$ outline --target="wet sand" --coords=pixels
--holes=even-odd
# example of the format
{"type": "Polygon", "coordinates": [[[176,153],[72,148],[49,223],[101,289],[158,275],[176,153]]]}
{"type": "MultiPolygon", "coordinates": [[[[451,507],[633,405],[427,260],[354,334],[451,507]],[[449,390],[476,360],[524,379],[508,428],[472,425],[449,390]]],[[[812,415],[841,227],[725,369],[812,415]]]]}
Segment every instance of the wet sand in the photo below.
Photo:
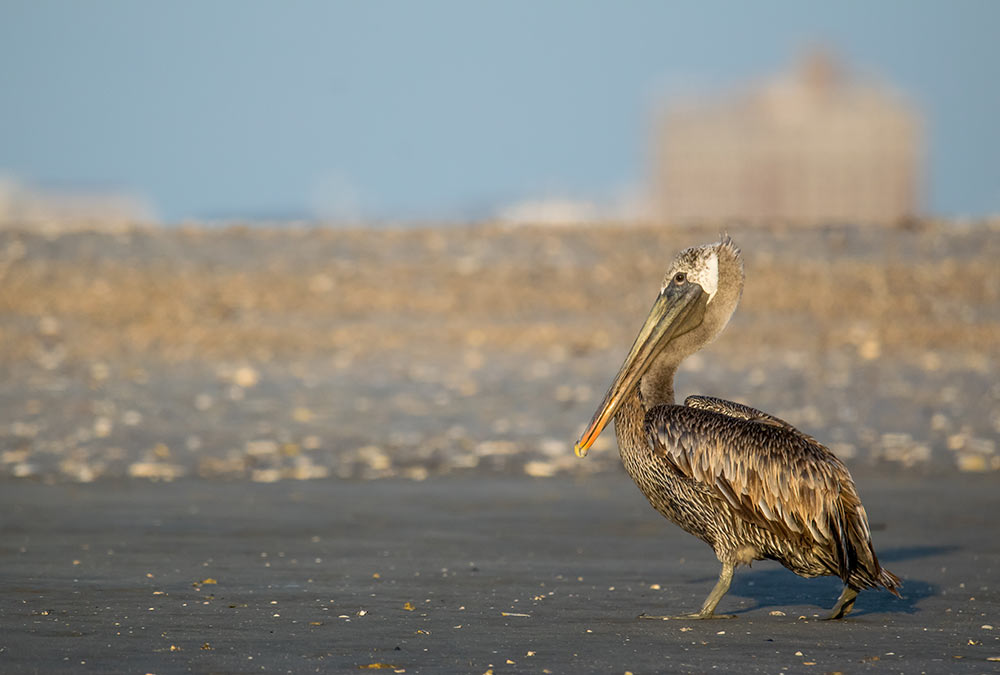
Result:
{"type": "Polygon", "coordinates": [[[802,580],[771,561],[741,569],[719,610],[738,613],[736,620],[700,621],[637,621],[638,613],[696,610],[716,579],[718,565],[708,547],[657,516],[621,471],[585,478],[436,478],[421,482],[324,480],[267,484],[189,479],[168,483],[121,481],[50,485],[7,479],[0,486],[0,671],[5,673],[350,672],[376,664],[406,673],[730,672],[878,672],[979,673],[1000,671],[1000,491],[992,474],[923,478],[907,474],[857,475],[883,563],[904,579],[903,600],[884,592],[864,591],[847,621],[820,621],[840,591],[835,578],[802,580]]]}

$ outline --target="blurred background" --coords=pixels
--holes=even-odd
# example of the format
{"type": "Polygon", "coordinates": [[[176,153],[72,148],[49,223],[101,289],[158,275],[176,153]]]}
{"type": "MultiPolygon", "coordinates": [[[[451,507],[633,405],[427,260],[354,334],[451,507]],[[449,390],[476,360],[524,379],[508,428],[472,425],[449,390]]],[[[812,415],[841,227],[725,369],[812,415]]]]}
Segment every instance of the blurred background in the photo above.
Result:
{"type": "Polygon", "coordinates": [[[508,2],[63,2],[3,0],[0,11],[0,474],[49,481],[90,481],[101,477],[372,478],[486,471],[544,476],[620,469],[612,441],[582,463],[570,448],[620,363],[675,251],[730,233],[746,253],[748,281],[742,307],[718,343],[685,363],[678,390],[731,398],[775,413],[824,441],[855,468],[1000,472],[1000,270],[1000,84],[1000,6],[992,2],[508,2]]]}
{"type": "MultiPolygon", "coordinates": [[[[204,3],[102,1],[91,3],[5,0],[0,6],[0,71],[4,122],[0,127],[0,171],[6,174],[3,215],[9,219],[21,200],[28,215],[48,208],[58,218],[75,209],[96,215],[100,197],[108,217],[170,223],[224,219],[317,220],[351,223],[490,220],[524,203],[564,203],[573,219],[629,217],[649,212],[649,187],[724,127],[706,170],[722,171],[721,158],[742,135],[746,156],[753,144],[804,142],[797,155],[838,152],[868,161],[872,176],[908,170],[897,203],[949,218],[1000,213],[1000,138],[994,129],[1000,113],[1000,62],[995,37],[1000,11],[990,0],[809,3],[770,0],[750,5],[737,2],[598,2],[422,3],[226,0],[204,3]]],[[[729,209],[707,213],[679,176],[677,203],[663,214],[742,215],[729,209]]],[[[858,212],[883,220],[891,210],[866,194],[858,212]]]]}

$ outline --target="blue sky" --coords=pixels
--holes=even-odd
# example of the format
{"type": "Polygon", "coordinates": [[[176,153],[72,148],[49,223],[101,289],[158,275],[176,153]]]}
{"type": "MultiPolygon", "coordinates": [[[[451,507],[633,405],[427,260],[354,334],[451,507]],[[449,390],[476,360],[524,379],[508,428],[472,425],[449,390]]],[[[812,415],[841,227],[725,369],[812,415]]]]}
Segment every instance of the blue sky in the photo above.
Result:
{"type": "Polygon", "coordinates": [[[776,73],[811,43],[825,43],[860,73],[892,84],[923,109],[930,138],[927,207],[945,216],[1000,214],[1000,2],[898,0],[819,2],[785,0],[669,2],[643,1],[334,1],[0,0],[0,172],[37,185],[126,189],[145,196],[166,222],[190,218],[312,216],[411,220],[480,218],[513,201],[555,196],[610,202],[642,183],[647,156],[645,144],[656,102],[678,93],[715,91],[776,73]]]}

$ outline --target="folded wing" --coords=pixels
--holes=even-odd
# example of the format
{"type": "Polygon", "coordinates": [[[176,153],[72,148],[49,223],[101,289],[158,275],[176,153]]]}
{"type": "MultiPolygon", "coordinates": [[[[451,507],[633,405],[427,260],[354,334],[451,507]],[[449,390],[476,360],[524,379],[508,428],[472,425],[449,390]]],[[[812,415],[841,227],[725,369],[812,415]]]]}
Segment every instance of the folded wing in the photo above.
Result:
{"type": "Polygon", "coordinates": [[[725,501],[738,517],[770,532],[773,536],[813,549],[825,559],[831,570],[846,581],[859,568],[877,580],[881,571],[870,540],[867,517],[847,468],[827,448],[783,420],[742,404],[709,397],[688,397],[685,406],[662,406],[651,409],[645,417],[646,433],[655,453],[669,468],[697,488],[725,501]]]}

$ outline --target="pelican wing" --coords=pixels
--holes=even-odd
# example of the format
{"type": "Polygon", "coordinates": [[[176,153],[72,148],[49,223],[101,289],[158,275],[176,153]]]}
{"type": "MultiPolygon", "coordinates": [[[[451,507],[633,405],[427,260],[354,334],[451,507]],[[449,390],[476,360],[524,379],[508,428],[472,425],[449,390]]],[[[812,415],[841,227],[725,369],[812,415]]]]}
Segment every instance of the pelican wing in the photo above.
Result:
{"type": "Polygon", "coordinates": [[[749,421],[754,421],[765,424],[769,424],[787,429],[797,433],[801,433],[790,424],[779,418],[749,406],[724,399],[707,396],[692,395],[685,398],[684,405],[688,407],[716,412],[727,416],[749,421]]]}
{"type": "Polygon", "coordinates": [[[829,551],[832,570],[845,579],[858,563],[874,562],[873,569],[879,569],[871,545],[867,517],[846,467],[828,449],[782,420],[740,404],[698,396],[694,406],[660,406],[648,411],[645,420],[645,430],[655,455],[695,487],[725,501],[738,516],[785,539],[810,540],[816,547],[829,551]]]}

